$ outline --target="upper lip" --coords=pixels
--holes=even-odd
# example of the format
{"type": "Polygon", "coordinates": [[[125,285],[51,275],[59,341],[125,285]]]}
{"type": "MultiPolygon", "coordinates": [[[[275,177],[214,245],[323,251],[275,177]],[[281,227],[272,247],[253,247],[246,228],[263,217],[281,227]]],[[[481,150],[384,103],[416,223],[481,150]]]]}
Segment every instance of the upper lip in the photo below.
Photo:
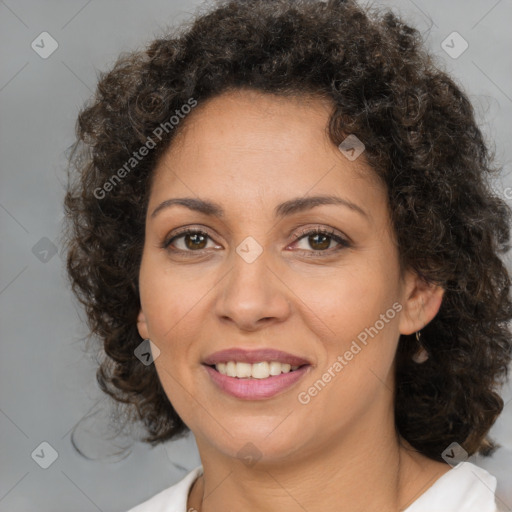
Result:
{"type": "Polygon", "coordinates": [[[250,363],[266,362],[270,362],[274,361],[295,366],[310,365],[309,361],[297,356],[274,349],[264,349],[248,350],[240,348],[232,348],[213,353],[205,358],[202,364],[213,365],[220,363],[225,363],[230,361],[250,363]]]}

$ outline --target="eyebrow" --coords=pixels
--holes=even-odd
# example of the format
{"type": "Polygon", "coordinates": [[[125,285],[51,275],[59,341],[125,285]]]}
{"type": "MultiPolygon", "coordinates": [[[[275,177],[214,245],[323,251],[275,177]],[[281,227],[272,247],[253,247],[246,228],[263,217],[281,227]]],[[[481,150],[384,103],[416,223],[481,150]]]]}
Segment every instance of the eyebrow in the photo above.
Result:
{"type": "MultiPolygon", "coordinates": [[[[329,195],[319,195],[317,196],[301,197],[288,200],[275,207],[274,216],[278,218],[282,218],[292,215],[296,213],[305,211],[317,206],[324,205],[336,205],[346,207],[360,214],[368,220],[369,214],[359,206],[348,200],[337,196],[329,195]]],[[[151,215],[151,219],[155,217],[163,210],[176,205],[180,205],[192,210],[209,216],[213,216],[221,218],[225,215],[223,208],[217,203],[207,200],[194,198],[184,197],[182,198],[173,198],[164,201],[155,208],[151,215]]]]}

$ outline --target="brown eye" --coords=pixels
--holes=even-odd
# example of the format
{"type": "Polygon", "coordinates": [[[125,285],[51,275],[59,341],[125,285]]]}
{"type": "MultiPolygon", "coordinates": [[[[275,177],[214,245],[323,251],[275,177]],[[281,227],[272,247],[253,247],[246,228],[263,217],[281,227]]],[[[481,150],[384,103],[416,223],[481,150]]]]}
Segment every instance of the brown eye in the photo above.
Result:
{"type": "Polygon", "coordinates": [[[162,244],[162,247],[176,253],[185,253],[200,252],[208,248],[208,242],[213,242],[207,233],[199,230],[188,229],[178,234],[173,236],[162,244]]]}
{"type": "Polygon", "coordinates": [[[208,237],[202,234],[194,233],[196,234],[188,234],[184,235],[185,246],[189,249],[193,250],[196,249],[205,249],[206,243],[208,237]]]}
{"type": "Polygon", "coordinates": [[[310,247],[316,250],[324,250],[329,248],[331,242],[331,238],[325,234],[317,233],[318,234],[309,235],[308,240],[310,247]]]}
{"type": "Polygon", "coordinates": [[[296,236],[297,249],[302,252],[311,256],[327,256],[351,246],[351,244],[341,236],[332,231],[317,228],[303,231],[296,236]],[[335,245],[331,247],[333,241],[335,245]],[[299,246],[302,242],[302,247],[299,246]]]}

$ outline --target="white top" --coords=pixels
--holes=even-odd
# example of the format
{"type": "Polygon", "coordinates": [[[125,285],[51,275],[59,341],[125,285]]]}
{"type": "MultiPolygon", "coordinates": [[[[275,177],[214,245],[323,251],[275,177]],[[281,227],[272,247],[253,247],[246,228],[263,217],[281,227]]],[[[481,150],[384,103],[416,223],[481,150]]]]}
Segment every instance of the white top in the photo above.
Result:
{"type": "MultiPolygon", "coordinates": [[[[442,476],[403,512],[498,512],[495,502],[496,478],[483,469],[469,462],[461,462],[442,476]]],[[[143,503],[129,510],[128,512],[187,512],[187,501],[189,492],[194,482],[203,472],[202,466],[198,466],[176,484],[162,491],[143,503]]]]}

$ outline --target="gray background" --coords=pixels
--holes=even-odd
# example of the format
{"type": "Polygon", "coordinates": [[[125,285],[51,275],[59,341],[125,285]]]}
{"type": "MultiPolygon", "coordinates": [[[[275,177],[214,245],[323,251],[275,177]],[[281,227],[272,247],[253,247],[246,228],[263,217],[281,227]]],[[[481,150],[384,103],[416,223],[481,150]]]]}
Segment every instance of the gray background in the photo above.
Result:
{"type": "MultiPolygon", "coordinates": [[[[151,39],[162,34],[167,24],[176,24],[190,17],[199,3],[175,0],[125,1],[74,0],[70,1],[0,0],[0,157],[1,165],[0,220],[2,240],[0,258],[0,344],[0,511],[124,511],[172,484],[199,463],[192,437],[152,449],[137,442],[127,457],[116,455],[116,447],[124,444],[122,436],[114,442],[105,441],[108,410],[95,382],[95,363],[85,350],[82,338],[86,333],[82,313],[75,305],[64,273],[64,256],[59,245],[65,177],[66,150],[74,140],[74,125],[78,110],[94,91],[98,70],[108,70],[120,52],[141,48],[151,39]],[[45,30],[58,42],[57,50],[44,60],[30,45],[45,30]],[[71,447],[70,430],[82,419],[76,438],[91,457],[102,455],[100,462],[84,459],[71,447]],[[47,470],[36,464],[50,461],[50,450],[38,446],[47,441],[59,455],[47,470]]],[[[487,1],[396,0],[373,2],[395,8],[421,31],[429,47],[471,97],[480,123],[505,171],[494,187],[501,196],[512,199],[510,171],[511,155],[512,66],[510,61],[512,0],[487,1]],[[467,50],[455,59],[447,54],[440,44],[455,30],[470,44],[467,50]]],[[[495,474],[499,480],[498,494],[503,510],[512,510],[512,391],[510,385],[502,393],[508,405],[491,432],[503,447],[490,459],[473,459],[495,474]]],[[[455,40],[453,51],[460,49],[461,41],[455,40]]]]}

